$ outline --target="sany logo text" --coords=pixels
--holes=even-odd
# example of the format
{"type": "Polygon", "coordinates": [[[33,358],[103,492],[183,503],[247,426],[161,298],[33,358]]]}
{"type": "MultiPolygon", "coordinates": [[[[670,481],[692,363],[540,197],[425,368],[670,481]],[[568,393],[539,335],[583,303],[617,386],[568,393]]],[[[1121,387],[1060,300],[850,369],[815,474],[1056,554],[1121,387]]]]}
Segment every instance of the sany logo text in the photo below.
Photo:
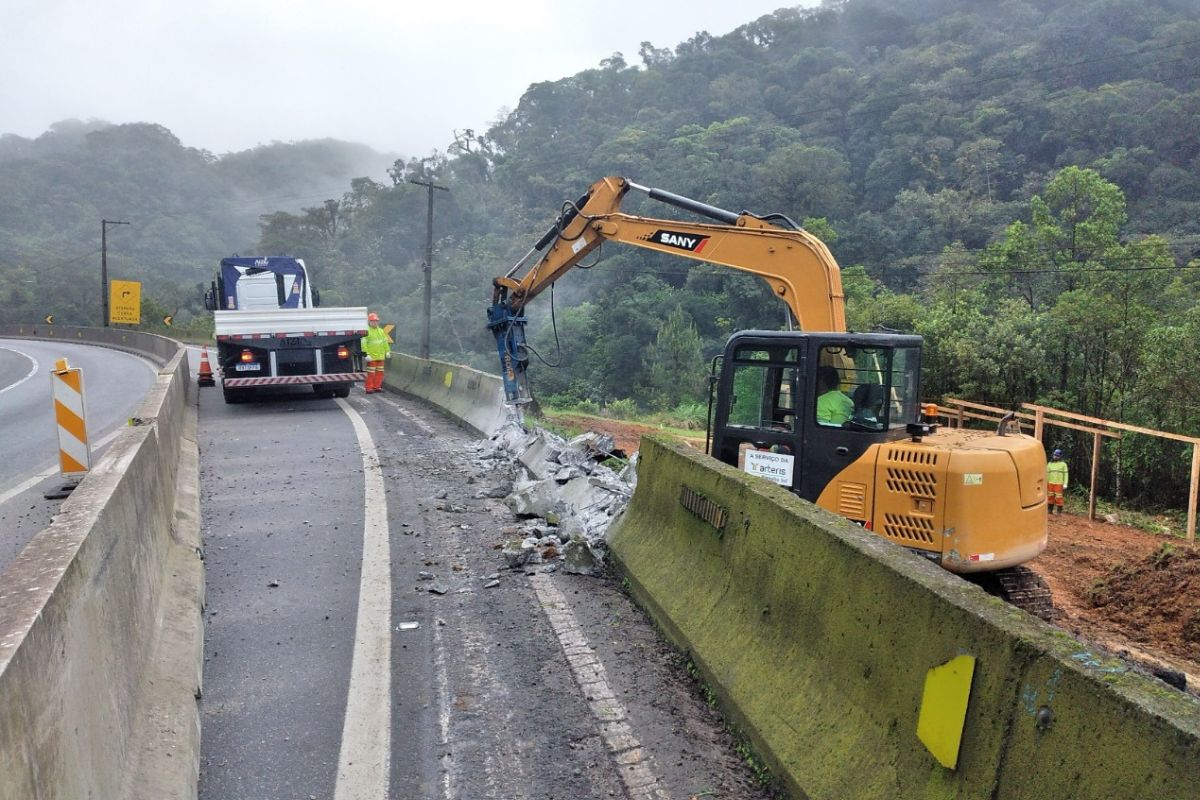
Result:
{"type": "Polygon", "coordinates": [[[707,241],[711,237],[704,235],[678,232],[663,229],[659,229],[652,234],[643,238],[647,241],[691,252],[698,253],[702,251],[707,241]]]}

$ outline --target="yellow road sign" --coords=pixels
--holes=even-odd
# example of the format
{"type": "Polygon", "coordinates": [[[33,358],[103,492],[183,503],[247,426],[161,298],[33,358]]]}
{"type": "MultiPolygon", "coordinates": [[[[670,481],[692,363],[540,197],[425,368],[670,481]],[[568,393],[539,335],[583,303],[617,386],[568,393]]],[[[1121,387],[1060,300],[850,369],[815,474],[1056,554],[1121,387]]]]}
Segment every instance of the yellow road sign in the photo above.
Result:
{"type": "Polygon", "coordinates": [[[162,321],[166,326],[171,327],[173,324],[173,315],[168,314],[163,316],[162,321]]]}
{"type": "Polygon", "coordinates": [[[390,344],[394,344],[394,340],[391,334],[395,327],[395,325],[390,323],[383,326],[383,329],[387,337],[390,344]]]}
{"type": "Polygon", "coordinates": [[[48,314],[44,317],[44,321],[48,324],[52,325],[54,321],[54,314],[48,314]]]}
{"type": "Polygon", "coordinates": [[[140,324],[140,305],[141,283],[136,281],[112,280],[110,284],[110,323],[130,324],[135,325],[140,324]]]}

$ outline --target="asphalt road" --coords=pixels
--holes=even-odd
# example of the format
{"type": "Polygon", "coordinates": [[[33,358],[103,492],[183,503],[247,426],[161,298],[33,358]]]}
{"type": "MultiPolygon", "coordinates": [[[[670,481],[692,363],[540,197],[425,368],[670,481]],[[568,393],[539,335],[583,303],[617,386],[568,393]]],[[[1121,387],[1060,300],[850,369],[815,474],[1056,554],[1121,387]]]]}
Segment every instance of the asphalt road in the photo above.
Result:
{"type": "Polygon", "coordinates": [[[391,394],[365,396],[356,388],[349,401],[319,400],[306,391],[245,405],[224,405],[218,389],[203,389],[200,406],[202,514],[207,590],[200,796],[203,800],[234,798],[530,798],[765,798],[679,656],[665,646],[614,580],[505,568],[498,549],[514,519],[488,492],[503,479],[475,458],[476,437],[428,408],[391,394]]]}
{"type": "Polygon", "coordinates": [[[139,405],[155,379],[156,368],[143,358],[111,349],[72,343],[0,339],[0,571],[31,538],[48,524],[60,501],[46,501],[43,492],[61,482],[58,471],[58,445],[49,374],[58,359],[66,357],[72,367],[82,367],[88,430],[93,447],[93,460],[139,405]]]}

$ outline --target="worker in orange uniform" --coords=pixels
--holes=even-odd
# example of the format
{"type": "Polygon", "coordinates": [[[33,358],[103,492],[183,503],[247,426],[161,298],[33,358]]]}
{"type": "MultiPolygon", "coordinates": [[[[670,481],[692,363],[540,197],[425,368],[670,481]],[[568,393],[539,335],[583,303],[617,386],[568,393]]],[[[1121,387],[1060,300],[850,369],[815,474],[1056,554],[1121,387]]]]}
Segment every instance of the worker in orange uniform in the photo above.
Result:
{"type": "Polygon", "coordinates": [[[1064,494],[1069,480],[1068,467],[1063,458],[1063,452],[1059,449],[1055,449],[1052,454],[1052,459],[1047,465],[1046,475],[1049,513],[1054,514],[1062,514],[1064,502],[1064,494]]]}
{"type": "Polygon", "coordinates": [[[391,351],[389,339],[386,332],[379,325],[379,316],[373,312],[368,314],[368,327],[367,335],[361,340],[362,348],[366,355],[366,377],[364,389],[366,393],[376,393],[381,391],[384,379],[385,360],[391,358],[391,351]]]}

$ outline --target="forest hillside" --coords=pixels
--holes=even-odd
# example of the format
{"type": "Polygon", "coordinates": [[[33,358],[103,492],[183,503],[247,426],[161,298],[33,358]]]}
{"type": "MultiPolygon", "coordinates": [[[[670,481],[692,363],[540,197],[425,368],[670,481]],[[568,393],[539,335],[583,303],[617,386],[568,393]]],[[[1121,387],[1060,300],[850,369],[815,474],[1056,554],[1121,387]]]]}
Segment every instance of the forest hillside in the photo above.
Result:
{"type": "MultiPolygon", "coordinates": [[[[1200,362],[1200,0],[828,0],[816,9],[783,8],[720,37],[701,32],[681,43],[644,41],[636,54],[615,53],[590,70],[533,84],[488,131],[458,130],[443,152],[397,160],[383,174],[360,147],[329,142],[278,146],[222,157],[183,147],[159,126],[65,126],[33,141],[0,138],[0,270],[3,319],[40,317],[47,280],[67,306],[62,319],[95,322],[86,284],[95,278],[95,255],[69,260],[95,247],[100,216],[150,220],[122,234],[132,276],[145,276],[163,306],[196,309],[199,283],[230,250],[300,254],[313,266],[325,303],[367,303],[396,324],[400,348],[417,351],[427,193],[411,180],[433,181],[451,191],[435,195],[433,355],[493,370],[494,346],[483,324],[492,277],[508,271],[571,201],[602,175],[622,175],[727,209],[786,214],[826,241],[842,267],[851,327],[923,334],[925,396],[954,395],[1005,406],[1033,401],[1192,435],[1200,434],[1200,375],[1178,366],[1200,362]],[[273,193],[309,202],[269,202],[273,193]]],[[[706,364],[735,329],[782,327],[784,309],[757,278],[615,246],[591,270],[575,270],[531,306],[530,342],[548,363],[530,368],[535,393],[554,401],[673,409],[704,402],[706,364]]],[[[1185,447],[1130,437],[1104,467],[1104,487],[1119,494],[1178,505],[1191,454],[1185,447]]],[[[683,212],[632,198],[624,211],[662,217],[683,212]]],[[[1088,443],[1057,441],[1082,465],[1088,443]]]]}

